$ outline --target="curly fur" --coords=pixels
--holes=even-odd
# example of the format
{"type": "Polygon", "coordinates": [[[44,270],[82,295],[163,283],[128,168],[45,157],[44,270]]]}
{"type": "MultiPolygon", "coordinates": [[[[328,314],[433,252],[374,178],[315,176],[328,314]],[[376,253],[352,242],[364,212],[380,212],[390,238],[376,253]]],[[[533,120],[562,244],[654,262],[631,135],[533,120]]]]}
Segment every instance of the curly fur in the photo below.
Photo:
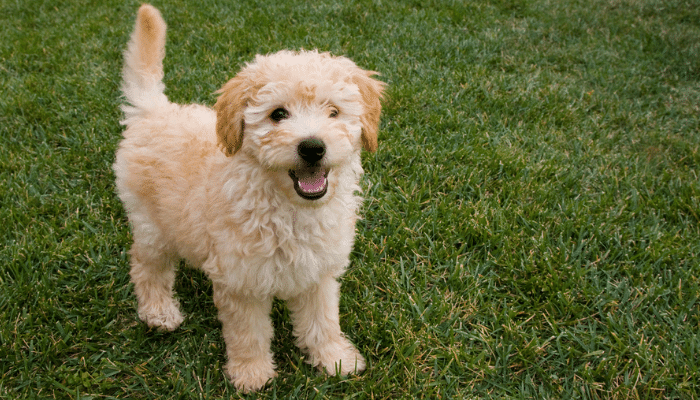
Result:
{"type": "Polygon", "coordinates": [[[184,320],[173,292],[176,263],[182,258],[207,274],[214,284],[214,298],[222,323],[228,358],[226,372],[238,388],[244,391],[257,390],[276,375],[269,347],[272,333],[269,313],[274,296],[288,301],[298,346],[309,354],[310,362],[331,374],[363,371],[365,360],[341,332],[338,319],[339,278],[348,265],[361,201],[359,180],[363,172],[360,162],[360,150],[376,151],[383,84],[348,59],[314,51],[283,51],[270,55],[259,55],[219,90],[220,95],[214,109],[199,105],[176,105],[166,98],[162,81],[166,25],[157,9],[145,4],[139,10],[135,28],[125,54],[123,92],[128,103],[123,106],[125,131],[114,164],[118,193],[127,211],[135,239],[130,251],[132,280],[139,304],[137,313],[150,326],[173,331],[184,320]],[[304,151],[317,152],[321,157],[305,156],[304,151]],[[283,109],[280,119],[274,117],[275,110],[283,109]]]}

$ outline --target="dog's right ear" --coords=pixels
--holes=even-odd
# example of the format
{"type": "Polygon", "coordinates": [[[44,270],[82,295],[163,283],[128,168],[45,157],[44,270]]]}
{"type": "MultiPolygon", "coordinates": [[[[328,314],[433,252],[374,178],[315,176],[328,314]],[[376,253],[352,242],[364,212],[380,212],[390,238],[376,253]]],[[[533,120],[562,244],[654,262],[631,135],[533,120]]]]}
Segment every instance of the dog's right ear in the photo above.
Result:
{"type": "Polygon", "coordinates": [[[244,127],[245,127],[244,116],[244,110],[248,102],[248,96],[249,90],[247,80],[244,76],[238,75],[227,82],[221,89],[217,91],[220,95],[214,107],[217,114],[216,130],[219,146],[221,146],[227,156],[231,156],[237,152],[242,146],[244,127]]]}

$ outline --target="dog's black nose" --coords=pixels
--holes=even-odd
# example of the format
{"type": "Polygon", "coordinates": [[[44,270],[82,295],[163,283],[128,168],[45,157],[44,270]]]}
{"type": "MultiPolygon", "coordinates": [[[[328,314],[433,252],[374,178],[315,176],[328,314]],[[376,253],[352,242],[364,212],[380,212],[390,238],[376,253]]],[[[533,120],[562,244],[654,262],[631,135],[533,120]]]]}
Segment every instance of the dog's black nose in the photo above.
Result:
{"type": "Polygon", "coordinates": [[[326,149],[324,142],[319,139],[315,138],[308,138],[299,143],[297,150],[300,157],[305,161],[309,163],[314,163],[320,160],[324,156],[326,149]]]}

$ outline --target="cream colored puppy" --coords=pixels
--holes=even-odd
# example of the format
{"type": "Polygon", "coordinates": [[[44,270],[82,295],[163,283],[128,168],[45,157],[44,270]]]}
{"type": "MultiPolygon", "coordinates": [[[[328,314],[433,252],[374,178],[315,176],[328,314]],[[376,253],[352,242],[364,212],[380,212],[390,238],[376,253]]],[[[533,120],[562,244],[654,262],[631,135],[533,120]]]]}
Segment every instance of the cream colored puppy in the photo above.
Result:
{"type": "Polygon", "coordinates": [[[276,375],[270,346],[273,330],[269,316],[274,296],[287,301],[298,346],[308,354],[310,362],[330,374],[357,372],[364,370],[366,361],[342,333],[339,324],[339,279],[348,264],[361,202],[359,180],[363,172],[360,162],[361,149],[376,150],[383,83],[372,78],[376,73],[362,70],[348,59],[314,51],[283,52],[257,57],[221,88],[214,111],[206,106],[173,104],[164,96],[162,78],[166,26],[158,10],[145,4],[139,10],[135,28],[125,55],[123,91],[129,104],[124,106],[126,129],[114,163],[118,193],[125,206],[133,231],[134,242],[130,252],[131,276],[138,298],[138,316],[150,326],[174,331],[184,319],[173,293],[176,263],[182,258],[205,272],[213,282],[214,298],[223,327],[228,359],[225,369],[235,386],[242,391],[257,390],[276,375]]]}

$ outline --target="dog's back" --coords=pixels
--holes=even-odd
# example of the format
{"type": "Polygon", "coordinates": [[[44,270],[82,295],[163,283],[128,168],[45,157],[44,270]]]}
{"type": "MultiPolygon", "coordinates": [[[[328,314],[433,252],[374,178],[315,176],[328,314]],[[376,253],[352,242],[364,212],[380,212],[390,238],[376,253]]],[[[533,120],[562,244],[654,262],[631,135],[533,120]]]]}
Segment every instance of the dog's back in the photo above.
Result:
{"type": "MultiPolygon", "coordinates": [[[[203,195],[204,188],[200,185],[206,178],[212,155],[224,157],[217,148],[215,131],[216,115],[212,109],[201,105],[181,105],[170,102],[164,94],[163,73],[163,61],[165,53],[166,24],[156,8],[146,4],[141,6],[138,12],[135,28],[124,56],[123,82],[122,89],[126,102],[122,107],[125,114],[122,124],[126,125],[113,167],[115,172],[117,190],[126,208],[136,236],[149,237],[143,241],[160,241],[166,247],[171,246],[174,237],[203,236],[203,227],[195,223],[203,220],[204,209],[187,207],[187,203],[203,195]]],[[[195,255],[187,253],[181,255],[191,260],[202,259],[204,250],[195,255]]]]}

